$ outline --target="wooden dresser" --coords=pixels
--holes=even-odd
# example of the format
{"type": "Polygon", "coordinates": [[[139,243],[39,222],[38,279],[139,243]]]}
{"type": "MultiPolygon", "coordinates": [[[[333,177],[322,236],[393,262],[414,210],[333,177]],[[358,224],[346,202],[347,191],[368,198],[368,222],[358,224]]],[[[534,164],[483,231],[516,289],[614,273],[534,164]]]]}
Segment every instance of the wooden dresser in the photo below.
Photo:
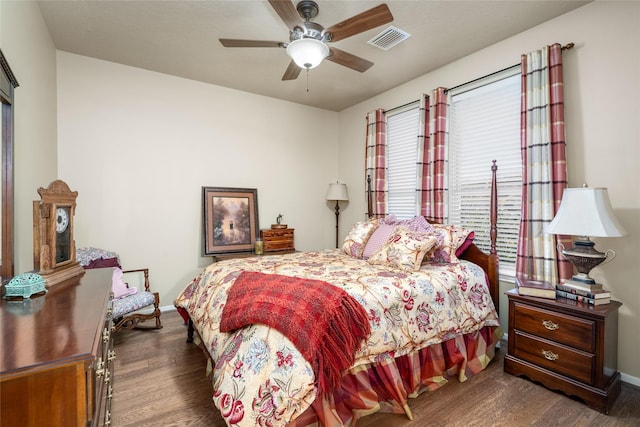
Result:
{"type": "Polygon", "coordinates": [[[110,405],[113,392],[113,361],[115,357],[111,335],[111,284],[112,268],[88,270],[83,275],[56,285],[44,296],[22,301],[0,301],[0,394],[0,418],[2,426],[94,426],[111,425],[110,405]]]}
{"type": "Polygon", "coordinates": [[[508,352],[504,361],[504,371],[514,375],[523,375],[550,388],[581,399],[590,407],[607,414],[621,390],[620,374],[617,370],[617,320],[620,303],[616,301],[596,306],[562,298],[550,299],[522,296],[515,289],[507,292],[509,300],[509,317],[508,352]]]}
{"type": "Polygon", "coordinates": [[[261,230],[261,237],[264,243],[264,252],[292,251],[295,250],[294,243],[294,229],[290,228],[282,228],[280,229],[265,229],[261,230]]]}

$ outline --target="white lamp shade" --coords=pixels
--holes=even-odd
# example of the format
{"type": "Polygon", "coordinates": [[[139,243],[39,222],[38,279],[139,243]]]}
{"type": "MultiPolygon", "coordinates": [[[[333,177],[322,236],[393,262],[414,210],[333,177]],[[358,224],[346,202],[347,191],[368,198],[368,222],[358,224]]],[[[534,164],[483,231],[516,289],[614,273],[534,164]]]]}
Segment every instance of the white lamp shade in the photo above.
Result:
{"type": "Polygon", "coordinates": [[[346,184],[340,183],[330,183],[329,186],[326,197],[327,200],[334,201],[348,201],[349,199],[346,184]]]}
{"type": "Polygon", "coordinates": [[[552,222],[547,226],[546,231],[552,234],[579,236],[608,237],[618,237],[626,235],[626,231],[616,218],[612,209],[606,188],[585,188],[568,188],[564,190],[560,207],[552,222]]]}
{"type": "Polygon", "coordinates": [[[293,41],[289,43],[286,49],[288,56],[292,58],[297,65],[302,68],[309,69],[317,67],[329,54],[329,48],[325,43],[319,40],[308,38],[301,38],[293,41]]]}

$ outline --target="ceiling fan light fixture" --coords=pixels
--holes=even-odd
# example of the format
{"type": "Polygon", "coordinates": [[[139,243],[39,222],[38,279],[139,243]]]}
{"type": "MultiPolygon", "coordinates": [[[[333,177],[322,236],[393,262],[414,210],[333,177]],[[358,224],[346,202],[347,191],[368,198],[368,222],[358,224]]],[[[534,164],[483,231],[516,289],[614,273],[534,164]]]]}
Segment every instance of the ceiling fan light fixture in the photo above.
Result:
{"type": "Polygon", "coordinates": [[[300,38],[289,43],[286,49],[288,55],[300,68],[309,69],[317,67],[329,54],[329,48],[325,43],[319,40],[308,38],[300,38]]]}

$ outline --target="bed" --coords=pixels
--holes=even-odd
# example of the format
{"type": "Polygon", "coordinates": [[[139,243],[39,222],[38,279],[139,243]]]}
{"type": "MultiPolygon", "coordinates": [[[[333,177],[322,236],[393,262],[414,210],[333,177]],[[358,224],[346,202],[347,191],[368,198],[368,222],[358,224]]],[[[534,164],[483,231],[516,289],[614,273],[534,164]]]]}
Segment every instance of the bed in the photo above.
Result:
{"type": "Polygon", "coordinates": [[[495,346],[501,335],[498,316],[498,260],[495,248],[496,231],[495,172],[493,168],[491,212],[491,251],[486,255],[472,242],[473,234],[459,227],[429,224],[421,217],[400,221],[393,218],[363,221],[354,225],[340,249],[232,259],[214,263],[203,269],[180,293],[174,303],[189,325],[189,338],[201,347],[209,360],[207,374],[212,376],[214,403],[229,426],[305,426],[309,425],[342,426],[354,425],[359,418],[380,411],[412,416],[407,400],[442,386],[451,380],[465,381],[484,369],[494,357],[495,346]],[[262,301],[271,303],[259,311],[256,303],[262,301]],[[387,239],[376,243],[376,231],[387,239]],[[325,315],[339,311],[340,316],[325,315]],[[250,317],[259,312],[263,317],[250,317]]]}

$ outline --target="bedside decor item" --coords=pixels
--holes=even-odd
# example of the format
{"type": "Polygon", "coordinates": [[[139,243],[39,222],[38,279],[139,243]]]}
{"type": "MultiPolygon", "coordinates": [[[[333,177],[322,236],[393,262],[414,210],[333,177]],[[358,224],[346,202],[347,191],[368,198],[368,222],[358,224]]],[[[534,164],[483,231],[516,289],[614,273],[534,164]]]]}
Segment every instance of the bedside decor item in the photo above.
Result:
{"type": "Polygon", "coordinates": [[[588,274],[590,270],[605,261],[611,255],[609,261],[616,257],[614,250],[608,250],[604,253],[597,251],[589,237],[620,237],[626,235],[626,231],[616,218],[612,209],[606,188],[590,188],[585,185],[581,188],[568,188],[564,190],[560,207],[552,222],[546,227],[546,232],[553,234],[568,235],[576,236],[574,240],[574,246],[568,249],[561,245],[557,246],[562,255],[576,267],[578,273],[573,276],[571,280],[588,284],[595,284],[595,282],[588,274]]]}
{"type": "Polygon", "coordinates": [[[338,248],[339,240],[338,241],[339,221],[339,216],[340,210],[339,201],[348,201],[349,199],[346,184],[336,182],[330,184],[326,195],[326,200],[336,202],[335,208],[336,224],[336,248],[338,248]]]}
{"type": "Polygon", "coordinates": [[[255,242],[255,251],[254,251],[256,255],[262,255],[264,252],[264,243],[262,239],[260,238],[258,238],[255,242]]]}
{"type": "Polygon", "coordinates": [[[286,228],[279,228],[263,229],[260,233],[264,248],[263,247],[264,252],[279,252],[286,251],[290,252],[295,250],[294,243],[294,229],[285,227],[286,228]]]}
{"type": "Polygon", "coordinates": [[[255,241],[258,236],[258,213],[257,190],[248,188],[202,187],[203,194],[204,244],[202,254],[206,256],[224,253],[243,252],[250,252],[254,250],[255,241]]]}
{"type": "Polygon", "coordinates": [[[46,188],[40,188],[36,191],[42,196],[40,200],[33,201],[33,220],[34,270],[44,279],[47,288],[57,284],[72,277],[84,274],[84,270],[76,259],[76,252],[74,236],[74,217],[78,192],[70,190],[69,186],[62,180],[55,180],[46,188]]]}
{"type": "Polygon", "coordinates": [[[281,215],[280,213],[276,219],[276,224],[272,224],[271,227],[273,229],[286,229],[287,227],[287,225],[285,224],[281,224],[281,222],[283,217],[282,213],[281,215]]]}
{"type": "Polygon", "coordinates": [[[45,295],[43,294],[47,292],[44,279],[40,275],[33,273],[24,273],[13,277],[5,287],[5,291],[4,299],[28,299],[34,295],[41,296],[37,294],[45,295]]]}
{"type": "Polygon", "coordinates": [[[516,287],[518,291],[519,295],[524,295],[545,298],[552,299],[556,299],[556,288],[547,281],[539,281],[516,277],[516,287]]]}

